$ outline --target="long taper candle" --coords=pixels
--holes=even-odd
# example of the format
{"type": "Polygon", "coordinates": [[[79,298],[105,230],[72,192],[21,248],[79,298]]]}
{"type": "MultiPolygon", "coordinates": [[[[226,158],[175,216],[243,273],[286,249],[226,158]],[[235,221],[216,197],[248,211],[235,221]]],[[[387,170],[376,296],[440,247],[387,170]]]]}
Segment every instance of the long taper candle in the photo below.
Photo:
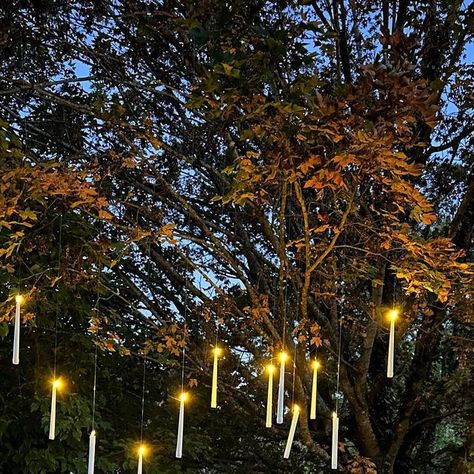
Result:
{"type": "Polygon", "coordinates": [[[398,311],[394,309],[389,312],[388,316],[390,321],[390,328],[389,343],[387,363],[387,378],[393,378],[394,372],[394,360],[395,338],[395,322],[398,316],[398,311]]]}
{"type": "Polygon", "coordinates": [[[300,412],[300,409],[298,405],[294,405],[293,410],[293,416],[290,428],[284,453],[284,458],[287,459],[289,458],[297,425],[298,420],[300,412]]]}
{"type": "Polygon", "coordinates": [[[211,397],[211,408],[216,408],[217,406],[217,390],[218,368],[218,361],[219,357],[221,354],[221,350],[220,348],[216,346],[213,350],[214,355],[213,370],[212,382],[211,397]]]}
{"type": "Polygon", "coordinates": [[[184,425],[184,414],[185,402],[187,399],[187,393],[182,392],[180,396],[180,407],[179,411],[178,430],[177,436],[176,453],[176,458],[181,458],[182,456],[183,439],[184,425]]]}
{"type": "Polygon", "coordinates": [[[283,423],[284,407],[285,381],[285,363],[287,359],[287,354],[284,352],[280,352],[280,366],[279,385],[278,389],[277,412],[277,421],[278,425],[283,423]]]}
{"type": "Polygon", "coordinates": [[[272,425],[273,400],[273,376],[275,368],[273,364],[267,365],[268,378],[269,376],[268,383],[267,403],[266,412],[266,427],[271,429],[272,425]]]}
{"type": "Polygon", "coordinates": [[[320,366],[320,362],[315,359],[312,365],[313,369],[312,388],[311,402],[310,411],[310,419],[312,420],[316,419],[317,396],[317,384],[318,370],[320,366]]]}
{"type": "Polygon", "coordinates": [[[13,353],[12,362],[15,366],[19,364],[20,340],[21,313],[21,305],[23,301],[23,297],[18,293],[15,297],[16,306],[15,307],[15,313],[14,332],[13,353]]]}
{"type": "Polygon", "coordinates": [[[137,474],[143,474],[143,458],[146,452],[146,446],[142,444],[142,445],[139,446],[138,451],[138,469],[137,474]]]}
{"type": "Polygon", "coordinates": [[[50,416],[49,439],[54,441],[55,437],[56,414],[56,405],[57,391],[61,385],[61,379],[55,379],[52,384],[52,390],[51,407],[50,416]]]}
{"type": "Polygon", "coordinates": [[[89,442],[89,446],[88,467],[88,474],[94,474],[95,462],[95,456],[96,438],[96,434],[95,430],[92,430],[90,434],[89,442]]]}
{"type": "Polygon", "coordinates": [[[339,419],[336,412],[333,412],[332,419],[332,439],[331,462],[331,469],[337,469],[338,465],[338,439],[339,423],[339,419]]]}

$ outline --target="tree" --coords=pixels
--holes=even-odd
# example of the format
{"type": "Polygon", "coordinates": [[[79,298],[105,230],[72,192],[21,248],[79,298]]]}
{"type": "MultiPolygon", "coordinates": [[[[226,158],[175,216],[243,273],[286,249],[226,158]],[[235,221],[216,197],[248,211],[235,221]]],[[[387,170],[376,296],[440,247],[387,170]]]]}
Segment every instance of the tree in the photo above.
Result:
{"type": "MultiPolygon", "coordinates": [[[[102,444],[102,455],[133,445],[123,420],[133,424],[130,414],[139,412],[140,356],[144,351],[158,386],[147,405],[146,432],[162,450],[150,462],[149,469],[197,472],[282,472],[318,472],[327,468],[331,412],[334,406],[339,330],[341,334],[341,465],[349,472],[449,472],[468,468],[462,460],[473,446],[467,431],[472,420],[470,335],[472,280],[473,181],[472,176],[472,59],[464,54],[473,32],[472,9],[457,2],[356,4],[351,2],[191,2],[163,4],[105,0],[97,2],[15,4],[4,8],[2,79],[2,233],[5,297],[17,286],[30,291],[31,327],[42,317],[51,329],[55,320],[54,300],[59,300],[59,327],[71,326],[72,332],[62,343],[85,360],[67,366],[83,398],[64,420],[81,414],[81,426],[87,427],[86,398],[91,386],[91,339],[100,341],[104,392],[97,412],[117,446],[102,444]],[[302,406],[297,443],[288,462],[280,459],[287,426],[264,430],[265,381],[261,368],[285,346],[296,369],[287,376],[288,404],[293,397],[302,406]],[[180,392],[180,351],[187,346],[185,379],[193,388],[183,465],[172,460],[176,406],[152,404],[180,392]],[[217,414],[205,413],[211,369],[209,352],[216,339],[226,348],[219,382],[223,409],[217,414]],[[404,315],[397,329],[397,374],[393,382],[385,378],[386,331],[385,312],[395,303],[404,315]],[[308,421],[309,359],[317,353],[323,364],[317,423],[308,421]],[[116,373],[127,370],[132,388],[122,392],[123,412],[117,417],[108,406],[117,389],[116,373]],[[78,310],[71,302],[71,292],[88,301],[78,310]],[[81,344],[90,347],[89,357],[81,353],[81,344]]],[[[7,417],[10,428],[2,438],[27,450],[35,433],[29,430],[20,439],[13,437],[17,425],[7,417]]],[[[42,442],[34,471],[26,459],[22,469],[40,473],[51,454],[42,442]]],[[[86,430],[80,435],[63,427],[73,450],[86,449],[86,430]]],[[[49,354],[51,343],[37,329],[31,331],[39,354],[49,354]]],[[[47,464],[49,471],[82,470],[70,457],[63,466],[47,464]]],[[[99,469],[133,469],[133,454],[127,465],[104,464],[99,469]]],[[[22,374],[23,380],[39,379],[42,368],[22,374]]],[[[17,467],[22,460],[8,455],[3,465],[17,467]]],[[[4,305],[4,320],[11,318],[11,300],[4,305]]],[[[29,389],[25,407],[41,389],[29,389]]]]}

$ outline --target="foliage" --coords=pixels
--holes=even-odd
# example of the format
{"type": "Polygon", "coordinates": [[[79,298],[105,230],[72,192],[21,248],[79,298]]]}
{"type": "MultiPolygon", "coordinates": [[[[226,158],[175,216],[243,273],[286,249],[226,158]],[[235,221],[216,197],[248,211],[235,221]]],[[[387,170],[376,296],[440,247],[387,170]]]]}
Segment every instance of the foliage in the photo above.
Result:
{"type": "Polygon", "coordinates": [[[331,412],[334,404],[339,323],[343,316],[340,386],[342,397],[340,459],[343,470],[354,473],[392,472],[443,473],[467,468],[466,453],[472,452],[472,397],[468,391],[472,375],[472,323],[474,194],[472,114],[472,65],[473,7],[454,2],[237,2],[80,1],[74,2],[15,2],[2,6],[0,112],[0,253],[2,364],[1,469],[6,472],[85,472],[95,346],[98,350],[98,472],[135,472],[140,423],[143,358],[148,362],[144,433],[154,452],[145,465],[148,472],[320,472],[327,470],[331,412]],[[296,368],[288,373],[287,389],[303,407],[296,442],[289,461],[280,459],[288,425],[265,431],[262,421],[266,387],[261,368],[285,345],[296,368]],[[59,404],[59,439],[52,444],[45,441],[56,319],[58,323],[58,367],[69,382],[59,404]],[[186,412],[185,457],[181,463],[173,459],[182,348],[186,347],[185,383],[192,397],[186,412]],[[26,294],[20,369],[9,365],[14,291],[26,294]],[[387,327],[384,314],[395,303],[403,312],[397,327],[397,374],[393,382],[385,378],[387,327]],[[226,351],[220,368],[219,411],[207,411],[211,370],[209,349],[217,338],[226,351]],[[308,359],[317,353],[323,364],[316,424],[306,417],[310,390],[308,359]]]}

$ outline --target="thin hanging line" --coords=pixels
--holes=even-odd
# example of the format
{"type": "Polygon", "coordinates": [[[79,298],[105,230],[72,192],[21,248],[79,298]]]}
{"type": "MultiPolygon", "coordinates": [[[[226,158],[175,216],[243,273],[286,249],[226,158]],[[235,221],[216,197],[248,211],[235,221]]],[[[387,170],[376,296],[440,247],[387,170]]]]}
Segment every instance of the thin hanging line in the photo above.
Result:
{"type": "MultiPolygon", "coordinates": [[[[141,416],[140,435],[141,445],[143,442],[144,420],[145,398],[146,374],[146,349],[144,349],[143,356],[143,368],[142,389],[141,412],[141,416]]],[[[148,279],[150,275],[150,267],[151,245],[151,240],[148,241],[147,270],[148,279]]],[[[137,215],[137,222],[138,220],[138,213],[137,215]]],[[[146,327],[145,332],[146,334],[146,327]]]]}
{"type": "Polygon", "coordinates": [[[297,348],[297,343],[295,343],[294,346],[293,368],[292,379],[292,406],[294,405],[295,399],[295,384],[296,368],[297,348]]]}
{"type": "Polygon", "coordinates": [[[141,411],[141,427],[140,436],[141,444],[143,441],[144,418],[145,394],[146,371],[146,353],[144,353],[143,358],[143,369],[142,390],[141,411]]]}
{"type": "MultiPolygon", "coordinates": [[[[56,301],[56,307],[55,326],[54,333],[55,331],[54,346],[54,360],[53,379],[56,380],[57,368],[57,357],[58,335],[58,327],[59,305],[59,289],[58,291],[56,301]]],[[[60,218],[59,236],[58,253],[58,283],[61,276],[61,267],[62,245],[62,232],[63,220],[63,216],[61,213],[60,218]]]]}
{"type": "Polygon", "coordinates": [[[95,419],[96,401],[97,379],[97,372],[98,354],[98,350],[97,343],[95,344],[94,363],[94,371],[93,388],[92,409],[92,420],[91,427],[92,425],[92,430],[95,430],[95,419]]]}
{"type": "MultiPolygon", "coordinates": [[[[184,332],[183,337],[186,338],[187,332],[187,319],[188,299],[187,290],[188,284],[188,280],[186,272],[185,277],[184,300],[184,332]]],[[[181,373],[181,393],[184,393],[184,388],[185,368],[186,346],[184,343],[182,350],[181,373]]]]}
{"type": "Polygon", "coordinates": [[[282,334],[283,338],[282,343],[282,349],[284,352],[286,345],[286,336],[287,316],[287,312],[288,290],[288,266],[289,265],[285,264],[285,284],[284,303],[283,312],[284,310],[283,319],[283,327],[282,334]]]}
{"type": "MultiPolygon", "coordinates": [[[[98,355],[98,334],[96,334],[95,340],[94,359],[94,367],[93,384],[92,407],[92,415],[91,428],[94,432],[95,428],[95,419],[96,403],[97,381],[98,355]]],[[[99,316],[100,292],[100,285],[101,265],[99,259],[98,264],[97,284],[96,295],[96,301],[94,309],[96,313],[97,319],[99,316]]],[[[102,232],[102,222],[101,224],[98,237],[100,246],[100,240],[102,232]]]]}
{"type": "Polygon", "coordinates": [[[341,359],[342,339],[342,324],[343,316],[341,316],[339,323],[339,331],[338,352],[337,374],[336,393],[336,414],[338,413],[339,403],[339,394],[340,372],[341,359]]]}
{"type": "MultiPolygon", "coordinates": [[[[296,370],[297,348],[297,340],[294,344],[293,368],[292,379],[292,406],[294,406],[295,398],[295,384],[296,370]]],[[[297,291],[296,298],[296,318],[298,321],[299,311],[299,305],[300,303],[299,298],[299,294],[297,291]]]]}

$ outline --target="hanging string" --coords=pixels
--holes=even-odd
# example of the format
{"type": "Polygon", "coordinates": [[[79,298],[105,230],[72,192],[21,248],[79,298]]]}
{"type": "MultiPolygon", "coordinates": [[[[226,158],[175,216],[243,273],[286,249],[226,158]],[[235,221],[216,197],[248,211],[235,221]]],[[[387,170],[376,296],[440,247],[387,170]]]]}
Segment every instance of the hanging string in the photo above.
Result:
{"type": "Polygon", "coordinates": [[[144,420],[145,396],[146,373],[146,354],[144,351],[143,358],[143,364],[142,385],[141,410],[141,418],[140,437],[140,441],[142,445],[143,443],[144,420]]]}
{"type": "MultiPolygon", "coordinates": [[[[188,296],[187,291],[189,282],[188,277],[186,272],[185,275],[184,299],[184,332],[183,337],[186,338],[187,334],[187,320],[188,300],[188,296]]],[[[181,373],[181,394],[185,393],[184,392],[185,364],[186,366],[186,344],[184,344],[182,350],[181,373]]],[[[183,222],[186,223],[186,217],[183,222]]]]}
{"type": "Polygon", "coordinates": [[[341,359],[342,341],[342,328],[343,316],[341,316],[339,323],[338,347],[338,353],[337,370],[336,389],[336,393],[335,408],[336,414],[338,413],[339,403],[339,396],[340,374],[341,359]]]}
{"type": "MultiPolygon", "coordinates": [[[[92,411],[91,430],[94,431],[95,429],[95,419],[96,403],[97,381],[98,355],[98,334],[95,338],[94,359],[93,384],[92,405],[92,411]]],[[[96,301],[94,307],[95,312],[97,317],[99,316],[100,300],[100,277],[102,269],[101,264],[99,259],[98,264],[97,282],[96,295],[96,301]]],[[[98,240],[100,246],[100,240],[102,233],[102,223],[99,230],[98,240]]]]}
{"type": "MultiPolygon", "coordinates": [[[[55,317],[54,340],[54,357],[53,376],[53,380],[56,381],[57,369],[57,357],[58,335],[58,327],[59,305],[59,288],[56,299],[56,313],[55,317]]],[[[62,247],[62,238],[63,216],[61,213],[60,218],[59,234],[58,253],[58,283],[61,276],[62,247]]]]}
{"type": "MultiPolygon", "coordinates": [[[[298,341],[294,342],[294,352],[293,363],[292,384],[292,404],[291,406],[293,407],[295,403],[295,383],[296,371],[297,349],[297,342],[298,341]]],[[[299,293],[297,293],[296,300],[297,298],[296,305],[296,320],[298,320],[299,312],[299,303],[300,305],[299,297],[299,293]]]]}

